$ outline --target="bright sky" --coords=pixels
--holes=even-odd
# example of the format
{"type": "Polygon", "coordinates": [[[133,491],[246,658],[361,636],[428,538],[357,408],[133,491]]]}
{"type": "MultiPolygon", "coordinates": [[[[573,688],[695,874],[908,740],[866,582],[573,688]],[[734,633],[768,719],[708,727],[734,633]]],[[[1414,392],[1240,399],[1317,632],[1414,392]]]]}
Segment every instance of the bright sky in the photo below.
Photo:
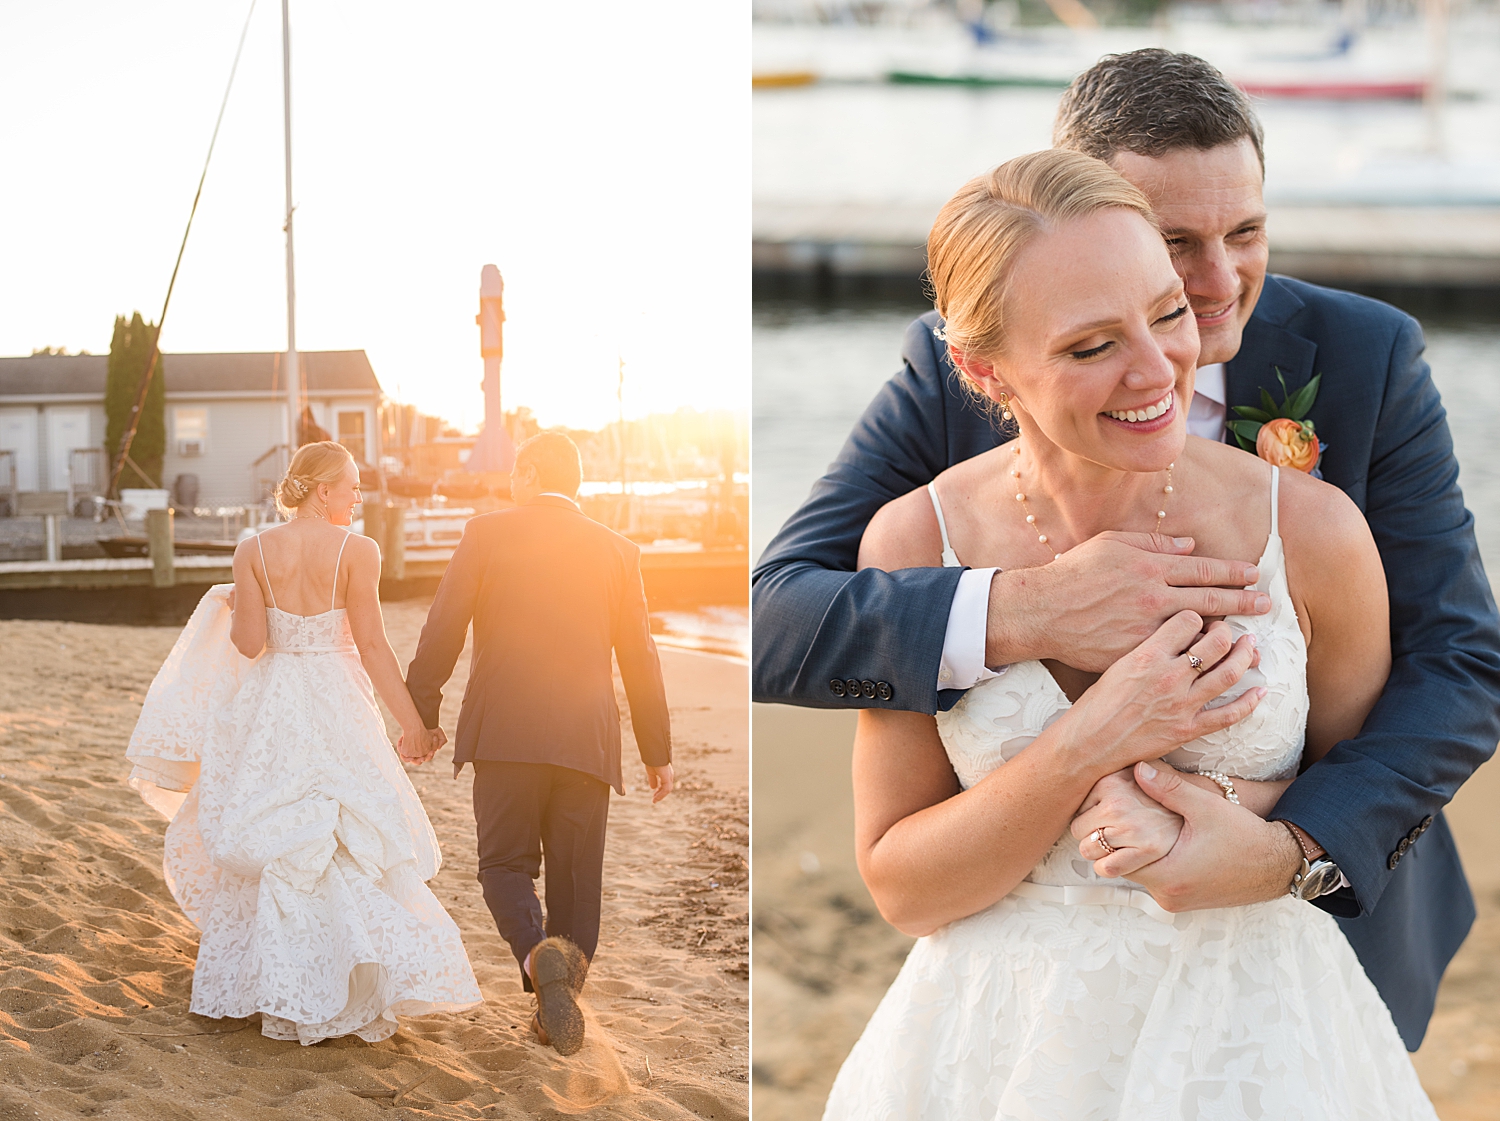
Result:
{"type": "MultiPolygon", "coordinates": [[[[749,12],[742,3],[601,0],[402,3],[375,0],[291,0],[298,349],[365,348],[387,392],[471,428],[482,418],[477,295],[481,266],[496,263],[506,280],[505,406],[529,405],[544,423],[596,427],[614,417],[617,355],[625,356],[627,415],[689,407],[749,410],[749,12]]],[[[116,313],[157,317],[249,2],[75,0],[45,4],[0,0],[0,146],[6,166],[0,192],[0,354],[26,354],[44,345],[106,353],[116,313]]],[[[285,327],[280,0],[259,0],[163,334],[164,351],[283,350],[285,327]]]]}

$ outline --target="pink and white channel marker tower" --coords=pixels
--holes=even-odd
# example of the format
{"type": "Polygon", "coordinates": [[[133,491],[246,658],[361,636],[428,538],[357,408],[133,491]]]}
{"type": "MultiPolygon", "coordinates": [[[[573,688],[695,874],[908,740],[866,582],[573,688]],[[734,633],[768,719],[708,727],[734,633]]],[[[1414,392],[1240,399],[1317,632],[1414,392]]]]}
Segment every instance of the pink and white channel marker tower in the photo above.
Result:
{"type": "Polygon", "coordinates": [[[481,271],[480,308],[476,321],[480,328],[484,375],[482,385],[484,396],[484,427],[471,452],[466,467],[472,473],[509,473],[514,465],[514,446],[505,427],[502,411],[500,373],[503,351],[503,326],[505,319],[503,304],[503,281],[497,266],[488,263],[481,271]]]}

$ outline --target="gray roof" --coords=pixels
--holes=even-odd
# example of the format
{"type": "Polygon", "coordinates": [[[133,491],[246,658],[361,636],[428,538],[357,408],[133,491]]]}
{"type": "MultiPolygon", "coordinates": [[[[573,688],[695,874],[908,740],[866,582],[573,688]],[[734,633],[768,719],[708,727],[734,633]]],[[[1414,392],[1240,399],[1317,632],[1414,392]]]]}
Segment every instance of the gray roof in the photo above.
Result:
{"type": "MultiPolygon", "coordinates": [[[[285,390],[285,353],[168,354],[163,355],[166,387],[169,393],[255,391],[285,390]]],[[[88,395],[103,397],[107,371],[106,355],[38,355],[26,357],[0,357],[0,396],[88,395]]],[[[380,392],[380,386],[364,350],[299,352],[299,364],[308,394],[335,392],[380,392]]]]}

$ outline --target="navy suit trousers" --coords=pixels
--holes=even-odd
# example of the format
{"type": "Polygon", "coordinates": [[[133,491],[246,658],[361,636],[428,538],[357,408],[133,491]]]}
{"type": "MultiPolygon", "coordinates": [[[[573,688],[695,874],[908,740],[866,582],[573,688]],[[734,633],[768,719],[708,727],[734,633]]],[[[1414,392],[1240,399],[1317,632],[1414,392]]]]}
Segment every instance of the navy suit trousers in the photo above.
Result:
{"type": "Polygon", "coordinates": [[[500,935],[507,941],[521,969],[524,990],[533,991],[523,966],[529,952],[547,936],[570,938],[591,960],[599,939],[602,891],[602,870],[610,791],[608,784],[590,775],[557,765],[476,760],[473,794],[478,844],[478,879],[500,935]],[[546,920],[534,885],[545,861],[546,920]]]}

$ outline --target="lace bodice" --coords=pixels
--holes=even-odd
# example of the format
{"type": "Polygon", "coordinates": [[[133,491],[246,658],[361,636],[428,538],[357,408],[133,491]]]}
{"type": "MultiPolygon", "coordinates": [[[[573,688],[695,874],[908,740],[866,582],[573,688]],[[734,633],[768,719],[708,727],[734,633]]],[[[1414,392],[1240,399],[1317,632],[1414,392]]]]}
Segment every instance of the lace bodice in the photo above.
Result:
{"type": "Polygon", "coordinates": [[[269,653],[357,653],[345,608],[304,617],[269,606],[266,610],[267,633],[266,648],[269,653]]]}
{"type": "MultiPolygon", "coordinates": [[[[1306,682],[1306,646],[1289,593],[1276,509],[1280,473],[1273,468],[1271,491],[1271,530],[1259,564],[1258,589],[1268,593],[1273,608],[1264,616],[1232,616],[1226,619],[1235,635],[1254,634],[1262,661],[1209,707],[1229,702],[1247,689],[1263,685],[1269,692],[1249,717],[1234,726],[1186,744],[1166,757],[1181,770],[1196,772],[1214,770],[1249,780],[1273,780],[1294,777],[1302,754],[1308,705],[1306,682]]],[[[951,710],[937,715],[939,734],[962,787],[968,789],[1022,750],[1071,706],[1066,696],[1041,661],[1012,664],[1008,671],[969,690],[951,710]]],[[[1080,854],[1077,841],[1065,833],[1027,878],[1034,883],[1065,885],[1107,883],[1080,854]]]]}

